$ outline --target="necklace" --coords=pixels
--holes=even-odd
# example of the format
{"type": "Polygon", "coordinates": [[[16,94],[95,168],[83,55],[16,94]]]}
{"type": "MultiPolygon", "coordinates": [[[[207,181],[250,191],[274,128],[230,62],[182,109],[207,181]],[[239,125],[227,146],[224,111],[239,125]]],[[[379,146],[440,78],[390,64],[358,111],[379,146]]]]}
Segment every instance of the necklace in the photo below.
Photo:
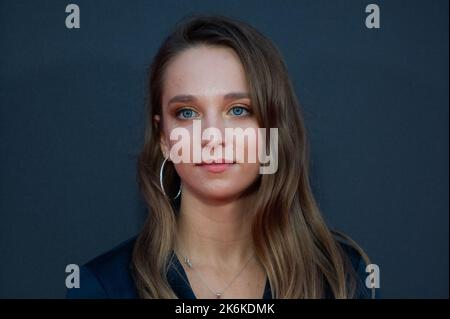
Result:
{"type": "Polygon", "coordinates": [[[185,255],[184,258],[184,263],[191,269],[192,269],[197,276],[205,287],[217,298],[215,299],[220,299],[224,293],[239,276],[253,258],[252,254],[249,259],[246,262],[243,267],[232,279],[223,289],[216,291],[215,291],[209,287],[209,286],[203,278],[200,273],[193,265],[192,261],[189,257],[185,255]]]}

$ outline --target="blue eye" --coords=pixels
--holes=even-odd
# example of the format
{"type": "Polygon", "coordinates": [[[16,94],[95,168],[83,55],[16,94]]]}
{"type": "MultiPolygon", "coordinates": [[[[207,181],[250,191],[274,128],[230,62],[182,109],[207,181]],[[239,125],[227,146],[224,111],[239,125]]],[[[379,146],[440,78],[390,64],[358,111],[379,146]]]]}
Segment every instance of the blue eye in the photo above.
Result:
{"type": "Polygon", "coordinates": [[[249,110],[244,107],[238,106],[236,106],[232,108],[231,107],[230,111],[232,115],[237,116],[244,116],[249,114],[249,110]]]}
{"type": "Polygon", "coordinates": [[[180,109],[176,114],[178,118],[183,119],[190,119],[198,115],[198,113],[190,109],[180,109]]]}

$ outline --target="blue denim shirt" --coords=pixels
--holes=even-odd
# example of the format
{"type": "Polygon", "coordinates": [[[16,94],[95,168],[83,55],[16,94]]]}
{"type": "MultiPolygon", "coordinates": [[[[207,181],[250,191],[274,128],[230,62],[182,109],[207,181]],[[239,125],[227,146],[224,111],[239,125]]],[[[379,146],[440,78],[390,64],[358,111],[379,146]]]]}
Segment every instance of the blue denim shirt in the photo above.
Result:
{"type": "MultiPolygon", "coordinates": [[[[119,299],[132,299],[139,298],[132,275],[131,265],[132,253],[136,237],[133,237],[107,252],[99,256],[80,267],[80,287],[67,289],[66,298],[75,299],[102,299],[106,298],[119,299]]],[[[172,253],[171,264],[167,276],[168,282],[179,299],[194,299],[196,298],[189,284],[188,278],[176,254],[172,253]]],[[[362,258],[357,254],[356,250],[345,244],[340,244],[349,257],[353,267],[357,272],[359,279],[358,288],[356,298],[361,299],[372,298],[372,290],[365,287],[365,279],[367,275],[365,271],[365,264],[362,258]]],[[[262,299],[272,299],[271,288],[267,279],[262,299]]],[[[332,298],[331,294],[327,293],[328,298],[332,298]]],[[[378,288],[375,296],[378,298],[378,288]]]]}

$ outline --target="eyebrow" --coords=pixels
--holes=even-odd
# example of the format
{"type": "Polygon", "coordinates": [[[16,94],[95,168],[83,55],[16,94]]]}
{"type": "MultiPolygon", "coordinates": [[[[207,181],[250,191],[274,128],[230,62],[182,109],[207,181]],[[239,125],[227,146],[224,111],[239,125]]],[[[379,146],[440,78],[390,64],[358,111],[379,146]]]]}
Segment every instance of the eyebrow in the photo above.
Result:
{"type": "MultiPolygon", "coordinates": [[[[168,104],[179,102],[186,103],[195,102],[198,100],[196,96],[192,95],[183,94],[181,95],[177,95],[173,97],[169,100],[168,104]]],[[[225,94],[223,97],[224,101],[237,99],[250,98],[250,95],[246,92],[232,92],[225,94]]]]}

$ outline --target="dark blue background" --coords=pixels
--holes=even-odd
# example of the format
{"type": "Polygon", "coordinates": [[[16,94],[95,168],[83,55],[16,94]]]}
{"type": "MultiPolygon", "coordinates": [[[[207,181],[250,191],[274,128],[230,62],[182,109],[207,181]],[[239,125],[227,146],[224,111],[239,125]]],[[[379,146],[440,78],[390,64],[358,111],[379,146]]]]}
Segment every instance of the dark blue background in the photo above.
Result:
{"type": "Polygon", "coordinates": [[[65,28],[65,8],[71,1],[0,1],[0,297],[64,297],[65,266],[70,263],[83,263],[138,232],[143,222],[145,207],[137,189],[134,165],[143,139],[146,68],[162,40],[180,18],[189,13],[218,13],[245,20],[271,38],[284,55],[299,98],[304,107],[312,145],[312,173],[314,190],[328,223],[353,237],[380,267],[383,297],[448,297],[448,121],[449,117],[448,38],[448,1],[316,1],[74,1],[81,9],[81,29],[71,30],[65,28]],[[365,28],[365,5],[377,3],[381,10],[381,30],[365,28]]]}

